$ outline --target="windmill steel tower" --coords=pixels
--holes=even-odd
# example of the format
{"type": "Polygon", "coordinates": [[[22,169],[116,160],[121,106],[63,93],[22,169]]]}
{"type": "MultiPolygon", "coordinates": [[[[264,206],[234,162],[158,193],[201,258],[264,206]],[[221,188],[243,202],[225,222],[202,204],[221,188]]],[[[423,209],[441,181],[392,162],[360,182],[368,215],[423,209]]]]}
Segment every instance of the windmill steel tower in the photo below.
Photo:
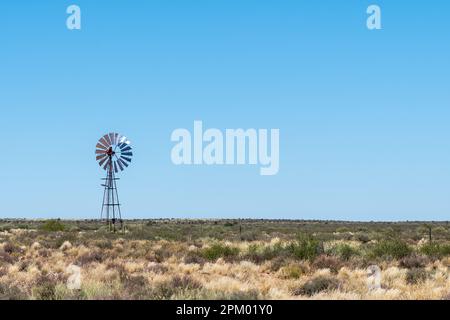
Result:
{"type": "Polygon", "coordinates": [[[115,175],[129,166],[133,155],[129,140],[124,136],[117,133],[109,133],[100,138],[96,146],[96,159],[101,167],[107,172],[104,184],[102,184],[104,191],[101,215],[101,220],[105,219],[109,230],[115,232],[116,230],[116,223],[120,223],[120,229],[123,230],[123,223],[118,194],[116,181],[119,180],[115,175]]]}

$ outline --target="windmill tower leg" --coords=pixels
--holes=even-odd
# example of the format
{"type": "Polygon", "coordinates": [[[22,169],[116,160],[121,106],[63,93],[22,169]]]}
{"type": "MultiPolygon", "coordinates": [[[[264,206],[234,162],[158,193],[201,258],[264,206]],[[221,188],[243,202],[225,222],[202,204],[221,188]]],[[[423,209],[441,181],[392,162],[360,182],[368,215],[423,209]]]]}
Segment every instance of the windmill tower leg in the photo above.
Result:
{"type": "Polygon", "coordinates": [[[105,217],[106,223],[110,232],[116,232],[116,222],[119,222],[121,226],[120,227],[123,231],[123,224],[121,216],[120,205],[118,198],[118,194],[116,181],[117,179],[114,174],[114,170],[111,163],[111,166],[108,168],[106,178],[104,178],[105,182],[104,186],[105,188],[103,199],[102,209],[101,214],[101,218],[105,217]]]}

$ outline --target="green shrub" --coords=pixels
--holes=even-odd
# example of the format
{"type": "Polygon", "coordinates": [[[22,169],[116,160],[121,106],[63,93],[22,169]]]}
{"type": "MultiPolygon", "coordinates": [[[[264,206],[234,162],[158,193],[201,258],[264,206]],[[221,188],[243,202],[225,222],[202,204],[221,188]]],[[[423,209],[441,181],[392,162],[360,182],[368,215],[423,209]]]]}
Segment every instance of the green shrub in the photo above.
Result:
{"type": "Polygon", "coordinates": [[[398,259],[404,258],[412,253],[412,248],[408,244],[403,241],[399,240],[383,240],[376,244],[372,249],[371,255],[374,257],[384,257],[398,259]]]}
{"type": "Polygon", "coordinates": [[[339,244],[337,245],[330,250],[332,254],[337,256],[343,260],[349,260],[351,257],[360,255],[360,252],[355,248],[347,244],[339,244]]]}
{"type": "Polygon", "coordinates": [[[239,249],[237,248],[224,245],[220,244],[215,244],[210,247],[206,248],[201,251],[201,255],[206,259],[210,261],[214,261],[220,258],[230,259],[238,256],[239,254],[239,249]]]}
{"type": "Polygon", "coordinates": [[[420,252],[430,257],[435,258],[441,258],[450,255],[450,245],[448,244],[430,243],[426,244],[420,248],[420,252]]]}
{"type": "Polygon", "coordinates": [[[297,279],[301,277],[302,275],[306,274],[308,270],[307,269],[304,265],[298,264],[289,264],[281,269],[281,274],[283,278],[288,279],[297,279]]]}
{"type": "Polygon", "coordinates": [[[6,232],[4,231],[9,232],[12,228],[12,226],[8,225],[1,225],[0,228],[0,232],[6,232]]]}
{"type": "Polygon", "coordinates": [[[99,248],[104,250],[107,249],[111,249],[113,248],[113,244],[111,240],[105,239],[101,239],[99,240],[93,241],[92,244],[99,248]]]}
{"type": "Polygon", "coordinates": [[[275,259],[276,257],[280,257],[286,256],[286,251],[280,243],[278,243],[273,246],[265,246],[254,244],[250,245],[246,254],[245,259],[252,261],[256,263],[262,263],[262,262],[275,259]]]}
{"type": "Polygon", "coordinates": [[[48,232],[53,232],[64,231],[65,229],[65,225],[58,220],[49,220],[40,226],[41,231],[42,230],[48,232]]]}
{"type": "Polygon", "coordinates": [[[323,252],[323,246],[321,242],[310,237],[301,237],[295,242],[290,244],[287,248],[288,252],[293,256],[298,259],[305,260],[313,260],[319,255],[323,252]]]}
{"type": "Polygon", "coordinates": [[[366,234],[364,233],[360,233],[356,235],[356,240],[361,242],[364,243],[368,243],[370,241],[370,237],[366,234]]]}

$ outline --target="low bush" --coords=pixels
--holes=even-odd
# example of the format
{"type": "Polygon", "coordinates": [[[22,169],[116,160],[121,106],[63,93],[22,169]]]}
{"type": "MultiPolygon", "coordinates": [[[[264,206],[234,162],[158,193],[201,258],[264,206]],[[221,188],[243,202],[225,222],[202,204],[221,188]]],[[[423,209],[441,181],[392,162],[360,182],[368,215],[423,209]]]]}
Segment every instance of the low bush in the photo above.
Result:
{"type": "Polygon", "coordinates": [[[26,300],[28,295],[24,292],[23,292],[17,287],[13,285],[6,283],[4,283],[0,282],[0,300],[26,300]]]}
{"type": "Polygon", "coordinates": [[[341,261],[337,258],[332,256],[322,255],[318,257],[317,257],[313,263],[312,266],[316,269],[329,269],[331,272],[336,273],[340,270],[343,265],[341,261]]]}
{"type": "Polygon", "coordinates": [[[129,276],[122,279],[122,284],[125,291],[123,295],[127,295],[135,300],[141,300],[145,299],[150,295],[151,289],[149,283],[145,277],[141,276],[129,276]]]}
{"type": "Polygon", "coordinates": [[[376,257],[383,258],[400,259],[406,257],[412,253],[412,248],[405,242],[401,240],[382,240],[373,247],[371,252],[371,256],[376,257]]]}
{"type": "Polygon", "coordinates": [[[87,265],[91,263],[96,262],[100,263],[103,262],[105,257],[104,256],[100,251],[92,251],[82,254],[77,258],[76,263],[77,265],[82,266],[87,265]]]}
{"type": "Polygon", "coordinates": [[[270,266],[269,264],[270,271],[275,272],[279,271],[280,269],[290,263],[287,261],[285,257],[279,256],[270,261],[270,266]]]}
{"type": "Polygon", "coordinates": [[[7,264],[13,264],[16,260],[16,258],[12,256],[8,253],[3,251],[0,251],[0,262],[7,264]]]}
{"type": "Polygon", "coordinates": [[[242,234],[240,236],[240,240],[243,241],[254,241],[258,239],[258,233],[254,231],[245,231],[247,232],[242,232],[242,234]]]}
{"type": "Polygon", "coordinates": [[[257,244],[253,244],[249,246],[248,250],[245,256],[245,259],[257,263],[262,263],[265,261],[272,260],[278,257],[286,257],[286,249],[280,244],[278,243],[272,246],[265,246],[257,244]]]}
{"type": "Polygon", "coordinates": [[[40,226],[40,229],[47,232],[53,232],[64,231],[65,229],[65,225],[58,220],[48,220],[40,226]]]}
{"type": "Polygon", "coordinates": [[[197,264],[202,265],[206,262],[205,258],[195,251],[191,251],[187,253],[183,260],[185,264],[197,264]]]}
{"type": "Polygon", "coordinates": [[[290,244],[287,248],[288,252],[294,257],[301,260],[313,260],[324,251],[323,248],[323,244],[319,241],[310,237],[300,237],[297,241],[290,244]]]}
{"type": "Polygon", "coordinates": [[[209,247],[202,249],[201,254],[204,258],[210,261],[215,261],[219,258],[223,258],[227,260],[231,260],[233,258],[237,257],[239,254],[239,249],[235,247],[232,247],[217,243],[209,247]]]}
{"type": "Polygon", "coordinates": [[[448,244],[429,243],[424,245],[420,248],[420,252],[429,257],[434,258],[441,258],[450,255],[450,245],[448,244]]]}
{"type": "Polygon", "coordinates": [[[351,258],[355,256],[359,256],[360,254],[359,250],[347,244],[339,244],[335,246],[330,250],[330,253],[338,257],[343,260],[347,261],[351,259],[351,258]]]}
{"type": "Polygon", "coordinates": [[[280,273],[283,279],[297,279],[304,275],[308,272],[308,268],[304,265],[297,263],[293,264],[290,264],[280,269],[280,273]]]}
{"type": "Polygon", "coordinates": [[[19,246],[16,245],[16,244],[9,242],[7,242],[3,244],[3,251],[8,254],[10,254],[10,255],[21,251],[19,246]]]}
{"type": "Polygon", "coordinates": [[[409,256],[408,256],[400,260],[399,265],[400,267],[410,269],[420,268],[424,268],[427,264],[429,262],[427,258],[422,256],[419,256],[414,254],[409,256]]]}
{"type": "Polygon", "coordinates": [[[164,274],[168,272],[169,270],[169,268],[161,264],[152,264],[146,268],[146,271],[151,272],[157,274],[164,274]]]}
{"type": "Polygon", "coordinates": [[[327,291],[337,290],[340,285],[340,281],[334,277],[326,276],[318,276],[308,281],[300,287],[293,290],[292,294],[296,296],[300,296],[305,295],[310,297],[317,294],[322,292],[327,291]]]}
{"type": "Polygon", "coordinates": [[[198,282],[189,276],[173,276],[172,278],[166,281],[157,284],[151,291],[151,298],[157,300],[165,300],[174,298],[178,296],[182,296],[188,291],[197,291],[201,289],[202,285],[198,282]]]}
{"type": "Polygon", "coordinates": [[[56,300],[56,281],[50,277],[46,275],[42,275],[37,279],[36,286],[33,288],[32,293],[34,297],[38,300],[56,300]]]}
{"type": "Polygon", "coordinates": [[[93,240],[92,245],[93,245],[99,248],[104,250],[107,249],[111,249],[113,248],[113,244],[111,240],[105,239],[102,239],[94,241],[93,240]]]}
{"type": "Polygon", "coordinates": [[[415,268],[408,270],[408,271],[406,275],[406,282],[409,284],[414,285],[424,281],[428,278],[428,274],[426,270],[422,268],[415,268]]]}

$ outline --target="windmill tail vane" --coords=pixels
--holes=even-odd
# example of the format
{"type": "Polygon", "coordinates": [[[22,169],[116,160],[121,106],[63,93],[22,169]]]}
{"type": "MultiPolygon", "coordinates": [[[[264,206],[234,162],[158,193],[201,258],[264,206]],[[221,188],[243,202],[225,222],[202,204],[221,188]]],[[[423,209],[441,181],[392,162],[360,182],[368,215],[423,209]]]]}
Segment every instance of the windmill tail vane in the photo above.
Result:
{"type": "Polygon", "coordinates": [[[130,142],[126,137],[116,133],[109,133],[100,138],[96,146],[96,159],[100,167],[106,171],[106,177],[102,179],[105,182],[100,186],[104,187],[104,191],[101,214],[101,220],[105,219],[106,222],[110,231],[116,232],[116,223],[119,223],[121,229],[123,232],[123,223],[117,187],[117,179],[116,174],[124,170],[128,167],[131,162],[133,154],[130,142]]]}

